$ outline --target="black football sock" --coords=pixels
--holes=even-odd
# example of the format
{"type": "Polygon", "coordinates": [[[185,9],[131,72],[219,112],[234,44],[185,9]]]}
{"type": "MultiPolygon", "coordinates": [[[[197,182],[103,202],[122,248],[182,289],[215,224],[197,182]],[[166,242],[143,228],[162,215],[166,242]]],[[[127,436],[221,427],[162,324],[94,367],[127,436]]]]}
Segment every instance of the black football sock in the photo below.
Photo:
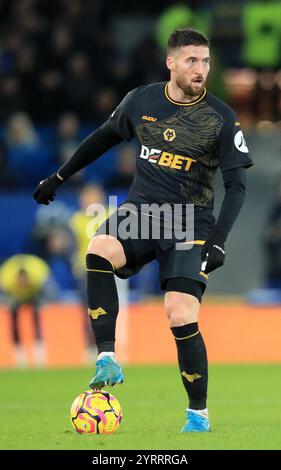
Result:
{"type": "Polygon", "coordinates": [[[114,268],[110,262],[104,258],[94,254],[88,254],[86,258],[87,274],[87,287],[88,311],[91,321],[92,328],[95,336],[98,353],[105,352],[114,352],[116,320],[119,308],[118,295],[113,272],[114,268]]]}
{"type": "Polygon", "coordinates": [[[171,330],[175,339],[178,353],[178,358],[182,381],[189,398],[189,409],[201,410],[206,408],[208,376],[208,368],[207,355],[204,341],[198,328],[198,323],[192,323],[177,327],[172,327],[171,330]]]}

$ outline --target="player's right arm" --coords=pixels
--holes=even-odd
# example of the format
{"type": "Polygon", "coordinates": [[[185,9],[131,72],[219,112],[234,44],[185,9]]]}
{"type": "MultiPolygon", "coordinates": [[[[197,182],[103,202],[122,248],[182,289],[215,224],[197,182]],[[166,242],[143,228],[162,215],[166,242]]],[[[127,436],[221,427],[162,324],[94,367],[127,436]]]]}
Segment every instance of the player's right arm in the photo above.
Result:
{"type": "Polygon", "coordinates": [[[56,191],[61,184],[74,174],[99,158],[103,154],[111,148],[119,143],[123,140],[130,140],[133,136],[133,128],[130,122],[129,113],[133,97],[136,89],[128,93],[107,121],[84,140],[74,152],[70,158],[58,169],[58,171],[40,182],[36,188],[33,197],[38,203],[48,205],[50,201],[54,200],[56,191]]]}

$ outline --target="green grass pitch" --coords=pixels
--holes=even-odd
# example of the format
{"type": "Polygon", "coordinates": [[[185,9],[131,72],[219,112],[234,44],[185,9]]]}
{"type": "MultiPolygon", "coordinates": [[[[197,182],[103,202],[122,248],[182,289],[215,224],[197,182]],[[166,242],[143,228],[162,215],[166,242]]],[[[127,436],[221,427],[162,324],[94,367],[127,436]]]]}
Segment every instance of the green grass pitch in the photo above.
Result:
{"type": "Polygon", "coordinates": [[[1,384],[0,391],[1,422],[0,449],[90,449],[94,451],[135,449],[159,450],[226,449],[281,449],[281,365],[228,365],[228,366],[210,366],[209,395],[208,404],[212,429],[210,433],[202,434],[180,434],[180,429],[185,421],[186,396],[176,366],[124,367],[126,383],[110,390],[119,400],[123,410],[123,421],[114,435],[80,435],[75,432],[70,423],[69,410],[71,403],[78,394],[86,389],[93,369],[34,370],[0,371],[1,384]]]}

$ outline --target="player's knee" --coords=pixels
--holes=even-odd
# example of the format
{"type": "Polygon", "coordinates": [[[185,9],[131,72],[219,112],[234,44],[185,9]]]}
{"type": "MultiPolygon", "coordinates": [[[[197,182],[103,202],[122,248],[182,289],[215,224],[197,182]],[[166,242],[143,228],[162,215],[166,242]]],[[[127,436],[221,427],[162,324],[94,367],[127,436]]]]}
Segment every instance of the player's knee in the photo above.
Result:
{"type": "Polygon", "coordinates": [[[117,270],[118,269],[126,264],[126,259],[123,248],[120,242],[116,239],[110,236],[105,237],[103,236],[98,236],[93,238],[89,244],[87,254],[93,254],[101,257],[111,262],[117,270]]]}
{"type": "Polygon", "coordinates": [[[99,238],[97,237],[92,240],[89,244],[87,254],[94,254],[104,258],[110,261],[113,255],[113,249],[111,240],[99,238]]]}
{"type": "Polygon", "coordinates": [[[169,321],[171,327],[181,326],[198,321],[199,312],[200,304],[197,298],[192,295],[175,292],[167,292],[165,296],[165,308],[169,321]]]}
{"type": "Polygon", "coordinates": [[[169,318],[169,321],[170,327],[174,327],[181,326],[192,323],[197,322],[198,322],[198,315],[195,315],[194,312],[186,310],[184,311],[176,311],[172,312],[169,318]]]}

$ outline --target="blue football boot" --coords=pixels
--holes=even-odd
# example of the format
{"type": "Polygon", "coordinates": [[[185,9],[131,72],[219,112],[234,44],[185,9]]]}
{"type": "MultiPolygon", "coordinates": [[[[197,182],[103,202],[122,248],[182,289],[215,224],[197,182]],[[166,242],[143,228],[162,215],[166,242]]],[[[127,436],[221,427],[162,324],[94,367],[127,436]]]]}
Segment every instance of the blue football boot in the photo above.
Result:
{"type": "Polygon", "coordinates": [[[192,410],[188,409],[186,410],[187,420],[187,421],[183,428],[182,428],[181,432],[208,432],[210,429],[210,422],[208,418],[201,415],[200,415],[192,410]]]}
{"type": "Polygon", "coordinates": [[[120,365],[108,356],[104,356],[103,358],[97,361],[96,366],[96,371],[95,375],[89,384],[90,387],[95,390],[101,390],[105,385],[113,386],[117,384],[120,384],[124,382],[124,375],[120,365]]]}

